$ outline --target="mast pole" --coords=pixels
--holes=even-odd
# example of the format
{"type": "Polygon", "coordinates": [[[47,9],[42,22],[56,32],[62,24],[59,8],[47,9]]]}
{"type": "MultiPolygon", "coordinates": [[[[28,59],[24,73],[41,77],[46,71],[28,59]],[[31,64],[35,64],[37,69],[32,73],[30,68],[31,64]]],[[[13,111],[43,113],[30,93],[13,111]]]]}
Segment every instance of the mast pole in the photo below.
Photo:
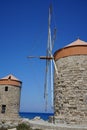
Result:
{"type": "MultiPolygon", "coordinates": [[[[48,49],[49,52],[48,53],[51,58],[52,50],[52,43],[51,30],[51,21],[52,9],[52,5],[50,5],[49,12],[49,17],[48,30],[48,41],[49,51],[48,49]],[[51,51],[51,55],[50,53],[51,51]]],[[[52,60],[50,60],[50,81],[51,95],[51,105],[53,109],[53,73],[52,60]]]]}

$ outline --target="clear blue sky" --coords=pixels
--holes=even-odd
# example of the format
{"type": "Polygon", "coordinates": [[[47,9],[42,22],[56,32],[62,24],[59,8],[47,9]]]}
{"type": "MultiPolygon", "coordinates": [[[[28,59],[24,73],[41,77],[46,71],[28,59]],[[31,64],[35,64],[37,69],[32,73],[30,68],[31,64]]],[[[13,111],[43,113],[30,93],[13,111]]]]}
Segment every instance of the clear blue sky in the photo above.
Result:
{"type": "MultiPolygon", "coordinates": [[[[44,92],[44,85],[45,65],[45,61],[42,61],[38,59],[30,60],[26,58],[27,56],[32,55],[37,55],[37,56],[46,54],[47,39],[48,25],[48,9],[51,1],[53,4],[53,12],[54,14],[52,18],[52,25],[56,24],[57,31],[57,35],[54,47],[53,53],[58,49],[70,43],[75,40],[79,37],[81,39],[85,41],[87,41],[87,0],[0,0],[0,62],[0,76],[1,78],[11,73],[12,74],[18,78],[23,82],[22,86],[20,111],[35,112],[44,112],[44,100],[43,96],[44,92]]],[[[49,96],[49,101],[48,112],[52,112],[50,104],[50,94],[49,96]]],[[[52,28],[53,30],[53,25],[52,28]]]]}

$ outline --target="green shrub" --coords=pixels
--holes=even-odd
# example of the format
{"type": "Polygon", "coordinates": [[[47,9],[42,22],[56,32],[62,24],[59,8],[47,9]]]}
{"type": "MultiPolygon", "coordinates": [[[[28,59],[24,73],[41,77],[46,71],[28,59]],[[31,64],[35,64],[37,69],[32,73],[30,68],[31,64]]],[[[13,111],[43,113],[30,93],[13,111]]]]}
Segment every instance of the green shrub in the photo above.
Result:
{"type": "MultiPolygon", "coordinates": [[[[33,130],[30,126],[24,123],[21,123],[23,124],[19,124],[17,127],[17,130],[33,130]]],[[[42,130],[40,129],[34,129],[37,130],[42,130]]]]}
{"type": "Polygon", "coordinates": [[[17,127],[17,130],[32,130],[29,125],[28,125],[24,123],[21,124],[20,123],[17,127]]]}
{"type": "MultiPolygon", "coordinates": [[[[19,124],[17,127],[17,130],[33,130],[30,126],[24,123],[21,123],[23,124],[19,124]]],[[[0,130],[7,130],[7,128],[1,127],[0,130]]],[[[42,130],[40,129],[34,129],[37,130],[42,130]]]]}
{"type": "Polygon", "coordinates": [[[7,130],[7,128],[5,128],[1,127],[0,130],[7,130]]]}

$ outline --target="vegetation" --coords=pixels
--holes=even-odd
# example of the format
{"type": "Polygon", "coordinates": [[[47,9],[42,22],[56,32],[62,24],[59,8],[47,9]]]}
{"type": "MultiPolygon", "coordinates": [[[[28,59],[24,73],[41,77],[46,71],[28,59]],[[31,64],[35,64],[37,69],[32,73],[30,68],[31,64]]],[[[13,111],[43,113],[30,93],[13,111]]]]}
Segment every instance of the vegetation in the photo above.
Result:
{"type": "MultiPolygon", "coordinates": [[[[23,124],[19,124],[17,127],[17,130],[33,130],[30,126],[24,123],[21,123],[23,124]]],[[[34,129],[37,130],[42,130],[40,129],[34,129]]]]}
{"type": "MultiPolygon", "coordinates": [[[[30,126],[24,123],[20,124],[16,127],[17,129],[18,130],[33,130],[30,126]]],[[[0,130],[9,130],[7,128],[1,127],[0,130]]],[[[37,130],[42,130],[40,129],[34,129],[37,130]]]]}
{"type": "Polygon", "coordinates": [[[20,123],[17,127],[17,130],[32,130],[29,125],[28,125],[24,123],[21,124],[20,123]]]}
{"type": "Polygon", "coordinates": [[[1,127],[0,130],[7,130],[7,128],[5,128],[1,127]]]}

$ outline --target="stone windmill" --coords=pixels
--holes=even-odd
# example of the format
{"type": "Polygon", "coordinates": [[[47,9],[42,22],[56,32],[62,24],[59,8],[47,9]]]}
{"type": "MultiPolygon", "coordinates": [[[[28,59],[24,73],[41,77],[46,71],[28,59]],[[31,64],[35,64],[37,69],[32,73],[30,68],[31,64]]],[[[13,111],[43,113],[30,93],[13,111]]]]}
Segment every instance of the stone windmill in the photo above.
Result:
{"type": "Polygon", "coordinates": [[[0,118],[2,119],[6,119],[4,120],[8,119],[12,119],[16,118],[15,119],[19,117],[20,100],[21,87],[22,83],[21,81],[11,74],[5,77],[0,79],[0,118]]]}
{"type": "Polygon", "coordinates": [[[54,54],[54,58],[58,69],[58,78],[55,72],[54,79],[54,113],[55,111],[54,117],[54,121],[55,123],[70,124],[78,124],[82,125],[87,124],[87,42],[85,42],[79,39],[77,39],[77,40],[68,45],[61,49],[56,51],[54,54]]]}

